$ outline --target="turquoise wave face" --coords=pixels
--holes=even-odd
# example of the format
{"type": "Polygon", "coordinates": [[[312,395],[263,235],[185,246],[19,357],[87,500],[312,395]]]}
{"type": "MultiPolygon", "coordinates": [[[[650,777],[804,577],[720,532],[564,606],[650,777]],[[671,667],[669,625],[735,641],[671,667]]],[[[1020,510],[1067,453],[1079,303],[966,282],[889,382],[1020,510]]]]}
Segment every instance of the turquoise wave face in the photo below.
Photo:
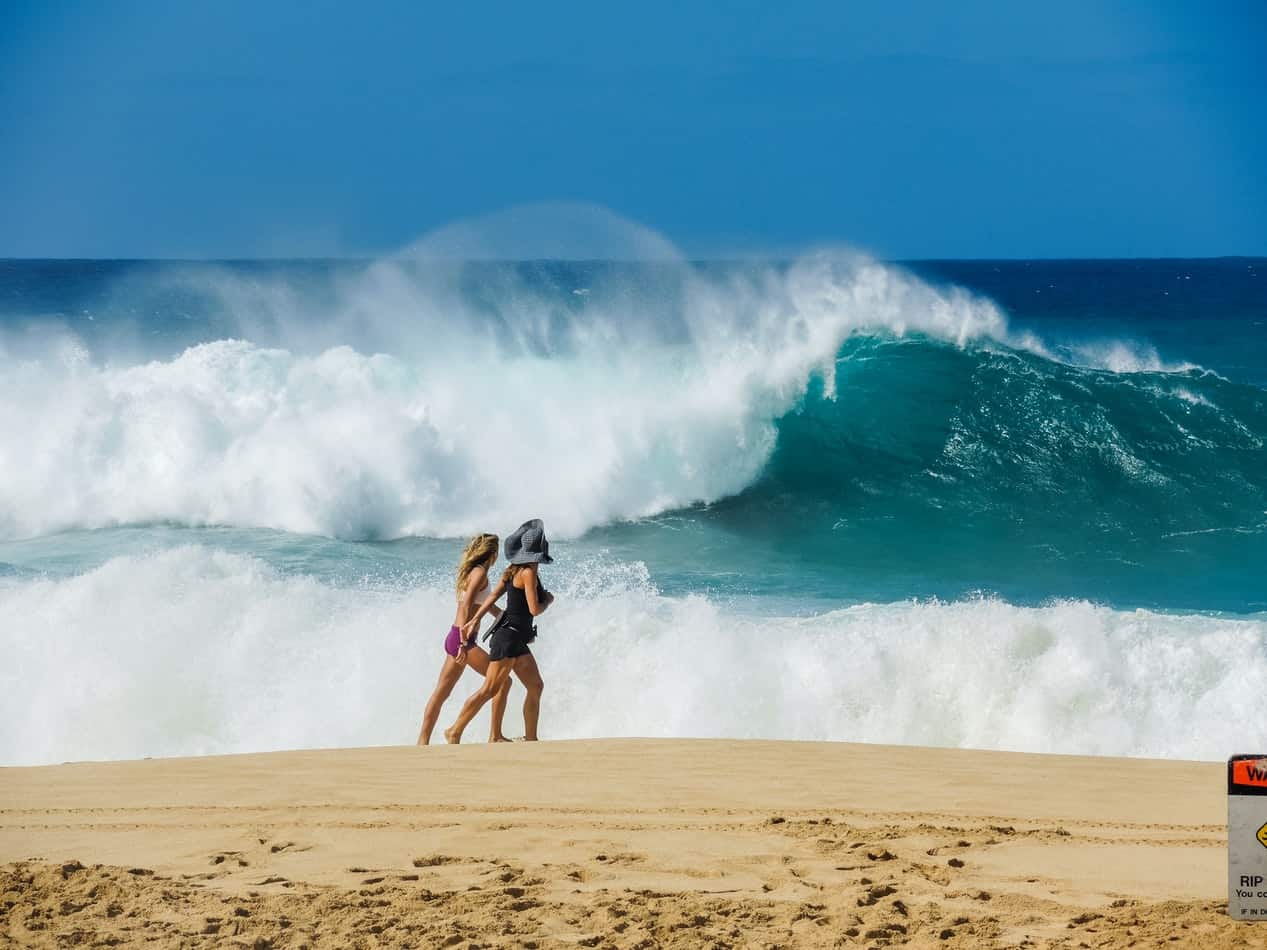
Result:
{"type": "Polygon", "coordinates": [[[924,338],[870,338],[849,340],[839,356],[834,400],[813,388],[798,410],[779,420],[777,448],[759,481],[736,497],[635,527],[610,531],[605,539],[631,551],[659,537],[666,560],[680,562],[669,549],[681,543],[699,563],[722,561],[743,575],[754,594],[784,585],[790,594],[812,589],[861,600],[914,596],[958,597],[975,591],[996,592],[1025,603],[1053,596],[1086,596],[1118,604],[1256,611],[1267,607],[1260,566],[1267,562],[1267,391],[1204,371],[1126,373],[1091,370],[999,346],[959,348],[924,338]]]}

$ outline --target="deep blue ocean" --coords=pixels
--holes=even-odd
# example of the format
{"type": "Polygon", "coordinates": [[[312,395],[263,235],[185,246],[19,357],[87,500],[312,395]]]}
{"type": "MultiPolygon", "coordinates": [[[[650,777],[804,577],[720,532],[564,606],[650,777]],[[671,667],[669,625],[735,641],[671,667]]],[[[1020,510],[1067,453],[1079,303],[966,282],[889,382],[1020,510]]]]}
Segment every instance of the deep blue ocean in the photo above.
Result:
{"type": "Polygon", "coordinates": [[[0,261],[0,644],[13,662],[0,672],[0,764],[412,741],[453,611],[452,571],[465,537],[544,517],[556,557],[544,579],[560,595],[535,648],[547,680],[544,734],[765,736],[1213,759],[1267,742],[1267,722],[1245,718],[1267,692],[1267,259],[882,262],[825,251],[789,261],[523,262],[420,260],[242,262],[0,261]]]}

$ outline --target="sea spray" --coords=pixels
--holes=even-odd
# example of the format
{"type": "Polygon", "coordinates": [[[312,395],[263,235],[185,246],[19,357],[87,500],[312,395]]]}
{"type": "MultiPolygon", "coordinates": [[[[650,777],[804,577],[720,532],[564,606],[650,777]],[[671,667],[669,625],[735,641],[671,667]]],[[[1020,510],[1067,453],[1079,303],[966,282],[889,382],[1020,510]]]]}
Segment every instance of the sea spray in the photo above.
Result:
{"type": "MultiPolygon", "coordinates": [[[[155,521],[256,525],[358,538],[469,533],[481,516],[507,520],[533,506],[564,533],[733,495],[755,479],[775,447],[775,421],[796,405],[817,373],[831,390],[838,350],[848,335],[870,328],[899,333],[917,330],[962,341],[1006,329],[997,310],[958,291],[948,296],[865,259],[819,256],[785,269],[757,268],[715,278],[687,271],[675,296],[606,304],[602,295],[563,315],[508,291],[499,301],[537,316],[524,322],[474,306],[442,313],[448,331],[418,343],[419,322],[399,324],[400,347],[413,355],[363,353],[342,344],[309,354],[232,339],[199,344],[170,359],[127,366],[65,358],[65,343],[42,360],[9,361],[0,368],[0,478],[10,488],[0,500],[0,536],[21,537],[74,527],[155,521]],[[504,478],[505,461],[527,455],[542,461],[539,478],[504,478]],[[536,423],[527,430],[518,421],[529,404],[536,423]]],[[[423,329],[438,316],[427,282],[413,286],[412,304],[423,329]]],[[[371,312],[353,293],[349,320],[371,312]]]]}
{"type": "MultiPolygon", "coordinates": [[[[1091,399],[1077,405],[1079,389],[1126,390],[1138,367],[1110,385],[1085,366],[1064,374],[1032,334],[1012,334],[997,307],[960,289],[936,289],[897,269],[853,255],[821,252],[784,267],[754,264],[713,269],[678,263],[643,264],[653,272],[591,265],[580,298],[525,265],[483,264],[477,288],[456,294],[470,265],[384,262],[348,281],[323,317],[290,312],[293,296],[266,282],[203,275],[223,309],[272,325],[278,346],[232,338],[198,344],[166,358],[120,364],[59,332],[43,353],[0,351],[0,540],[75,528],[154,522],[258,526],[355,539],[462,535],[535,509],[566,537],[609,523],[719,501],[758,484],[796,410],[810,411],[839,433],[862,427],[900,443],[908,433],[940,432],[948,459],[924,458],[926,468],[953,468],[951,456],[1012,456],[1023,467],[1058,455],[1091,439],[1141,477],[1169,477],[1147,457],[1147,446],[1091,399]],[[896,364],[890,398],[915,410],[901,418],[873,418],[858,386],[873,359],[896,364]],[[938,345],[976,353],[967,364],[980,377],[950,389],[927,371],[938,345]],[[982,419],[991,401],[1018,417],[1006,426],[1010,445],[992,445],[982,419]],[[531,457],[537,474],[531,479],[505,477],[516,461],[531,457]],[[394,348],[376,351],[313,336],[331,334],[394,348]],[[935,415],[952,400],[961,415],[942,431],[935,415]],[[1051,439],[1050,422],[1071,433],[1071,440],[1051,439]],[[912,341],[914,350],[864,344],[912,341]]],[[[1164,395],[1139,406],[1150,440],[1188,436],[1186,417],[1194,417],[1193,443],[1209,449],[1200,464],[1215,472],[1229,464],[1251,493],[1262,493],[1261,478],[1254,476],[1267,430],[1259,390],[1207,382],[1194,369],[1183,385],[1192,405],[1204,398],[1217,412],[1169,412],[1164,395]],[[1166,413],[1173,417],[1166,433],[1155,424],[1166,413]]]]}
{"type": "MultiPolygon", "coordinates": [[[[542,633],[534,647],[546,679],[542,730],[550,738],[605,736],[708,736],[860,741],[1056,752],[1217,759],[1246,744],[1267,742],[1267,726],[1243,717],[1267,688],[1267,615],[1231,618],[1114,610],[1073,599],[1025,609],[994,598],[859,605],[811,616],[788,616],[701,594],[667,596],[656,589],[643,565],[598,557],[550,568],[559,603],[538,622],[542,633]]],[[[254,558],[187,545],[148,556],[118,557],[80,575],[61,579],[0,578],[0,647],[9,659],[0,675],[0,762],[13,764],[411,742],[442,659],[441,640],[455,606],[447,578],[394,588],[336,585],[278,572],[254,558]]],[[[472,674],[462,680],[444,716],[478,683],[472,674]]],[[[521,690],[515,689],[506,723],[515,735],[521,690]]],[[[483,718],[470,731],[473,739],[487,728],[483,718]]]]}

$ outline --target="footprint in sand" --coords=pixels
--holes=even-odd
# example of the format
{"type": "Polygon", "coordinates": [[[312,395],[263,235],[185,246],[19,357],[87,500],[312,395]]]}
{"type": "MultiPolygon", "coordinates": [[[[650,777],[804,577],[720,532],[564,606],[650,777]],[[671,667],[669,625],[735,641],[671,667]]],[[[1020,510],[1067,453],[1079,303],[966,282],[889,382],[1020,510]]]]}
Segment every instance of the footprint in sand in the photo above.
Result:
{"type": "Polygon", "coordinates": [[[464,859],[457,857],[439,854],[419,857],[413,859],[412,863],[415,868],[431,867],[462,862],[464,859]]]}
{"type": "Polygon", "coordinates": [[[291,841],[275,842],[270,847],[270,853],[292,852],[293,853],[307,851],[312,849],[313,845],[301,845],[291,841]]]}
{"type": "Polygon", "coordinates": [[[896,893],[896,888],[889,885],[876,885],[869,888],[865,896],[857,899],[857,906],[871,906],[884,897],[896,893]]]}

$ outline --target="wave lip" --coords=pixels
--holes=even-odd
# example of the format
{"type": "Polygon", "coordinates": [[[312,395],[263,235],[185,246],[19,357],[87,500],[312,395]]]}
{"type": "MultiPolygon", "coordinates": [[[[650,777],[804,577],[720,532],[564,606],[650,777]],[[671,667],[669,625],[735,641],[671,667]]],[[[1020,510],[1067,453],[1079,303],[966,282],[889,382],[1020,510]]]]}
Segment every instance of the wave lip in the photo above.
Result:
{"type": "MultiPolygon", "coordinates": [[[[597,290],[570,313],[502,269],[495,315],[475,303],[437,318],[433,308],[455,300],[396,265],[382,264],[346,306],[349,332],[376,306],[416,308],[435,347],[402,346],[413,358],[335,346],[308,353],[229,339],[193,346],[171,360],[121,367],[95,363],[65,338],[44,359],[9,362],[0,417],[0,475],[11,488],[0,514],[0,532],[11,539],[68,528],[157,521],[258,526],[352,538],[461,534],[538,511],[564,534],[736,493],[756,477],[774,447],[774,420],[797,404],[814,373],[830,381],[839,344],[850,333],[870,325],[950,334],[958,338],[996,328],[1001,318],[988,304],[957,293],[947,298],[878,264],[823,256],[780,270],[766,268],[711,277],[680,264],[667,300],[662,279],[646,299],[597,290]],[[531,432],[520,422],[531,404],[531,432]]],[[[273,296],[255,293],[250,304],[265,308],[273,296]]]]}
{"type": "MultiPolygon", "coordinates": [[[[861,337],[1037,349],[1035,341],[1013,335],[995,305],[956,288],[940,289],[857,255],[822,252],[782,267],[749,265],[709,269],[663,260],[637,271],[594,267],[580,296],[557,274],[526,276],[520,266],[381,263],[340,284],[329,313],[313,314],[291,347],[228,339],[193,346],[171,359],[119,366],[90,355],[73,337],[59,337],[40,355],[0,351],[0,476],[8,488],[0,505],[0,537],[21,538],[71,528],[157,522],[252,526],[353,539],[460,535],[540,514],[562,535],[736,495],[759,479],[775,451],[781,420],[810,398],[848,407],[848,393],[837,391],[842,345],[861,337]],[[389,347],[376,353],[318,338],[327,331],[389,347]]],[[[208,290],[246,325],[298,327],[293,295],[227,278],[208,290]]]]}

